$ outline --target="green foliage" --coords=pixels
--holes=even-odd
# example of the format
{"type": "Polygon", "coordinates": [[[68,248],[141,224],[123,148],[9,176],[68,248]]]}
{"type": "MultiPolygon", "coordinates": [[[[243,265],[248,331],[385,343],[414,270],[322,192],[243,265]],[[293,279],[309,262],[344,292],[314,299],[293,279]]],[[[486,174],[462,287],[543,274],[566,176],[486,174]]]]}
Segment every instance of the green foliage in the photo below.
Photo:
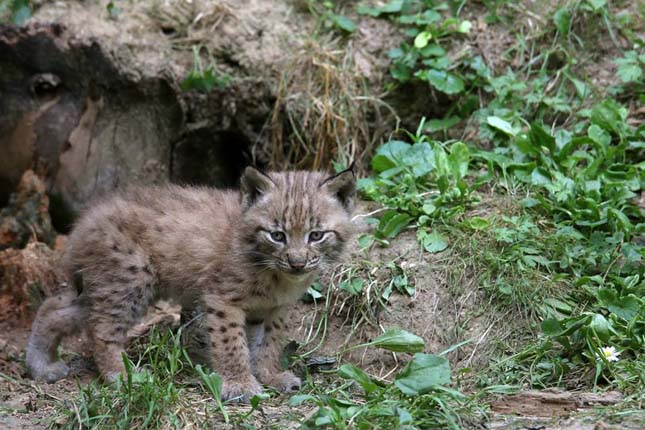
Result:
{"type": "Polygon", "coordinates": [[[403,394],[410,396],[416,396],[430,392],[438,387],[444,386],[450,383],[450,368],[447,359],[439,356],[419,353],[414,355],[414,357],[400,374],[396,376],[395,384],[403,394]]]}
{"type": "Polygon", "coordinates": [[[61,405],[60,413],[67,418],[62,428],[113,429],[128,429],[132,428],[149,429],[176,427],[179,419],[171,407],[179,402],[184,391],[176,379],[191,364],[180,342],[181,333],[175,335],[170,332],[162,334],[154,330],[150,336],[150,343],[141,354],[136,364],[125,355],[126,376],[110,385],[104,385],[96,380],[81,388],[77,398],[68,400],[61,405]]]}
{"type": "Polygon", "coordinates": [[[420,243],[430,252],[438,252],[446,248],[445,239],[437,233],[430,232],[434,220],[449,220],[462,213],[475,200],[473,194],[474,187],[467,182],[468,168],[471,158],[471,150],[462,142],[441,143],[430,139],[422,133],[424,123],[422,122],[415,135],[409,135],[412,144],[397,140],[392,140],[378,148],[371,164],[376,176],[359,180],[359,188],[366,197],[379,202],[390,209],[383,214],[376,229],[376,237],[382,244],[395,237],[411,223],[416,223],[420,243]]]}
{"type": "Polygon", "coordinates": [[[224,418],[224,420],[227,424],[229,421],[228,414],[222,403],[221,396],[222,379],[217,373],[213,372],[208,372],[203,369],[201,365],[198,365],[194,368],[200,377],[203,384],[206,389],[211,395],[213,399],[217,405],[224,418]]]}
{"type": "Polygon", "coordinates": [[[428,83],[438,91],[451,95],[463,93],[467,87],[475,84],[487,71],[481,64],[481,59],[469,59],[464,55],[458,59],[452,59],[448,56],[447,45],[456,35],[470,33],[472,23],[451,16],[447,18],[443,12],[449,8],[449,3],[424,0],[394,0],[380,7],[358,7],[358,13],[378,17],[390,17],[405,29],[406,40],[400,47],[390,51],[389,56],[392,61],[391,74],[394,79],[403,83],[414,79],[428,83]]]}
{"type": "MultiPolygon", "coordinates": [[[[472,114],[480,123],[479,136],[491,144],[485,150],[456,141],[438,142],[426,136],[448,122],[427,127],[423,121],[415,135],[409,135],[409,142],[393,140],[378,148],[372,160],[373,177],[360,181],[359,187],[365,196],[386,206],[374,232],[377,240],[385,245],[402,231],[415,226],[419,242],[428,253],[450,250],[453,237],[481,263],[480,286],[503,308],[516,310],[541,327],[543,336],[512,357],[504,360],[502,382],[528,382],[535,386],[546,386],[581,377],[587,369],[593,369],[593,384],[611,384],[629,392],[644,390],[643,375],[637,359],[645,344],[644,271],[642,265],[645,249],[638,239],[645,230],[644,215],[638,201],[645,179],[645,126],[631,127],[627,108],[611,98],[585,105],[592,95],[590,87],[577,77],[568,63],[558,70],[565,84],[547,98],[545,94],[554,70],[541,69],[532,80],[522,82],[511,69],[501,76],[485,76],[480,85],[494,97],[472,114]],[[483,183],[521,192],[520,216],[466,217],[469,208],[478,204],[475,192],[483,183]],[[544,119],[568,115],[567,127],[547,126],[544,119]],[[609,346],[620,354],[618,361],[606,359],[609,346]]],[[[623,83],[642,83],[642,57],[630,50],[616,62],[623,83]]],[[[558,34],[565,39],[571,30],[572,11],[560,8],[552,18],[558,34]]],[[[604,2],[587,2],[584,6],[590,13],[607,14],[604,2]]],[[[400,13],[390,3],[387,9],[364,11],[375,14],[400,13]]],[[[427,36],[419,36],[416,47],[425,46],[427,36]]]]}
{"type": "Polygon", "coordinates": [[[232,78],[228,75],[224,73],[220,73],[217,69],[212,59],[209,67],[205,69],[202,64],[200,53],[200,48],[193,46],[193,69],[184,80],[180,84],[182,90],[185,91],[195,90],[204,93],[208,93],[216,86],[220,88],[225,88],[232,78]]]}
{"type": "Polygon", "coordinates": [[[390,328],[376,338],[372,341],[366,344],[360,345],[357,347],[363,347],[372,346],[381,348],[395,352],[421,352],[425,347],[425,343],[423,339],[418,336],[400,328],[390,328]]]}
{"type": "Polygon", "coordinates": [[[642,83],[643,77],[643,69],[645,65],[645,53],[639,53],[634,50],[624,52],[624,56],[615,60],[614,63],[618,66],[617,70],[617,74],[623,83],[642,83]]]}
{"type": "Polygon", "coordinates": [[[585,131],[575,134],[563,129],[551,134],[542,123],[532,124],[528,130],[518,133],[504,133],[512,141],[493,152],[479,151],[475,157],[486,161],[491,169],[498,171],[532,187],[538,193],[524,200],[524,206],[539,208],[552,215],[554,222],[563,226],[571,226],[584,232],[606,231],[610,234],[621,231],[629,236],[638,230],[633,222],[641,217],[640,210],[634,200],[644,178],[643,164],[630,162],[638,156],[638,148],[643,137],[642,131],[632,131],[625,124],[626,111],[612,100],[594,105],[589,113],[590,122],[585,131]]]}
{"type": "Polygon", "coordinates": [[[23,25],[32,16],[32,10],[30,0],[0,0],[0,22],[7,21],[19,26],[23,25]]]}
{"type": "Polygon", "coordinates": [[[322,1],[314,0],[306,0],[307,6],[310,12],[318,18],[324,28],[329,29],[339,30],[343,33],[350,34],[356,31],[356,23],[350,18],[337,12],[337,6],[333,1],[329,0],[322,1]]]}
{"type": "Polygon", "coordinates": [[[397,374],[393,383],[375,380],[359,368],[347,364],[340,367],[338,375],[361,388],[363,400],[360,393],[349,392],[350,386],[345,386],[333,393],[316,393],[295,395],[289,401],[290,406],[298,406],[304,403],[312,403],[319,408],[314,415],[302,424],[302,428],[336,429],[359,428],[443,428],[458,429],[463,428],[463,419],[468,416],[477,414],[475,398],[467,396],[449,387],[451,380],[451,374],[448,362],[444,357],[436,355],[417,353],[403,370],[397,374]]]}
{"type": "MultiPolygon", "coordinates": [[[[479,218],[465,221],[455,226],[461,229],[486,230],[491,238],[485,247],[496,253],[483,256],[489,276],[484,276],[482,287],[501,303],[523,303],[523,309],[534,308],[533,315],[541,321],[545,338],[538,353],[527,355],[543,369],[551,370],[532,380],[533,384],[548,385],[551,378],[559,379],[578,366],[589,366],[595,369],[595,382],[605,381],[619,384],[624,378],[617,373],[614,363],[601,354],[602,348],[611,345],[621,353],[621,360],[634,360],[645,347],[645,284],[641,261],[645,248],[631,240],[643,232],[643,212],[636,199],[645,181],[642,147],[644,128],[634,129],[627,124],[627,111],[613,100],[606,100],[581,113],[579,126],[573,131],[563,129],[552,131],[537,122],[524,127],[514,126],[499,117],[489,117],[487,122],[495,131],[495,146],[491,151],[469,149],[464,145],[446,155],[448,181],[432,176],[436,168],[435,151],[443,145],[415,136],[413,145],[397,141],[387,143],[378,150],[372,165],[377,176],[360,184],[366,195],[393,208],[385,214],[404,213],[407,221],[417,220],[419,240],[429,253],[445,249],[448,245],[442,233],[425,231],[427,221],[421,218],[439,215],[444,222],[455,223],[455,202],[462,203],[460,199],[442,198],[451,192],[472,202],[471,189],[460,188],[459,182],[480,165],[488,170],[485,180],[519,184],[527,188],[527,196],[521,201],[525,214],[521,217],[502,217],[502,222],[479,218]],[[535,288],[530,295],[529,275],[537,272],[552,279],[558,278],[568,287],[564,294],[535,288]],[[542,225],[551,227],[546,231],[534,219],[543,219],[542,225]],[[454,153],[460,155],[450,162],[449,155],[454,153]],[[570,358],[563,360],[559,354],[565,354],[570,358]]],[[[380,223],[376,234],[395,233],[401,229],[383,231],[380,223]]]]}

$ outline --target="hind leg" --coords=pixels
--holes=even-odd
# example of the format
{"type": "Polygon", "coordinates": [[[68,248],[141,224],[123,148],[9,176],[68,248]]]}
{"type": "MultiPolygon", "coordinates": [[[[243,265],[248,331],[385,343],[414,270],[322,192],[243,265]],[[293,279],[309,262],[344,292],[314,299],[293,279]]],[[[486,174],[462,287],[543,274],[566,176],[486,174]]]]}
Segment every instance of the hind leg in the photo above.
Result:
{"type": "Polygon", "coordinates": [[[47,299],[40,308],[33,324],[27,348],[25,361],[30,374],[35,380],[52,383],[67,376],[69,368],[63,361],[57,361],[56,349],[62,337],[78,330],[82,317],[82,311],[75,293],[69,292],[47,299]]]}
{"type": "Polygon", "coordinates": [[[103,378],[109,381],[114,381],[125,371],[122,354],[125,352],[128,330],[138,322],[144,314],[152,299],[153,293],[148,280],[144,275],[137,279],[133,279],[129,282],[107,285],[103,288],[105,294],[101,300],[95,300],[89,315],[91,337],[94,345],[94,355],[95,361],[103,378]]]}
{"type": "Polygon", "coordinates": [[[94,355],[95,361],[103,378],[109,381],[117,379],[119,374],[123,374],[125,370],[122,355],[125,351],[128,330],[139,321],[144,314],[154,295],[153,287],[155,278],[152,267],[146,254],[134,245],[125,243],[123,247],[122,258],[113,258],[98,273],[84,273],[84,282],[91,278],[91,285],[88,289],[88,296],[90,302],[88,320],[91,335],[94,345],[94,355]]]}

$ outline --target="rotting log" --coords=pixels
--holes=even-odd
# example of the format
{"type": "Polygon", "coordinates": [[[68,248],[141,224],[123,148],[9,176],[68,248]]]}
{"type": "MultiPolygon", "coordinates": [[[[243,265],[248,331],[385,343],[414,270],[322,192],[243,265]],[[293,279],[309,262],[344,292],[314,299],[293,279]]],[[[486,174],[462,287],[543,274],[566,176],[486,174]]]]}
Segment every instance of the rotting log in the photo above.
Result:
{"type": "Polygon", "coordinates": [[[30,322],[43,298],[57,293],[66,287],[63,274],[60,269],[60,252],[51,248],[40,242],[31,242],[23,249],[8,249],[0,252],[0,323],[10,323],[18,325],[30,322]]]}

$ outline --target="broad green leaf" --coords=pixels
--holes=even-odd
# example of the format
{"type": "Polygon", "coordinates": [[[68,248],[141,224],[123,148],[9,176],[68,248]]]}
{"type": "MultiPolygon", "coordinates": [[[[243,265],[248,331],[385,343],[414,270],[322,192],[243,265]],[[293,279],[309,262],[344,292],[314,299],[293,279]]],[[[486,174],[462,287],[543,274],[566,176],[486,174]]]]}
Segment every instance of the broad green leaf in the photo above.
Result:
{"type": "Polygon", "coordinates": [[[571,22],[571,16],[569,10],[565,7],[564,7],[557,10],[554,15],[553,19],[557,29],[560,34],[563,38],[566,38],[568,34],[571,22]]]}
{"type": "Polygon", "coordinates": [[[434,151],[428,142],[418,142],[411,146],[407,152],[404,155],[402,160],[404,167],[413,169],[412,170],[413,175],[417,178],[423,177],[429,173],[434,169],[434,164],[435,156],[434,151]]]}
{"type": "Polygon", "coordinates": [[[397,290],[410,296],[413,296],[415,292],[415,287],[409,283],[407,276],[401,275],[396,275],[392,280],[392,282],[397,289],[397,290]]]}
{"type": "Polygon", "coordinates": [[[549,260],[542,256],[536,255],[524,255],[521,257],[521,261],[528,266],[528,267],[533,268],[537,267],[539,265],[545,266],[549,266],[550,262],[549,260]]]}
{"type": "Polygon", "coordinates": [[[201,73],[197,71],[192,72],[181,82],[180,86],[183,91],[196,90],[203,93],[208,93],[214,88],[217,83],[217,79],[216,79],[212,70],[206,70],[205,72],[201,73]]]}
{"type": "Polygon", "coordinates": [[[410,353],[423,351],[425,344],[424,340],[420,337],[403,329],[397,328],[389,328],[382,334],[367,344],[369,346],[374,346],[395,352],[408,352],[410,353]]]}
{"type": "Polygon", "coordinates": [[[430,216],[434,214],[437,209],[437,208],[434,203],[430,202],[426,202],[428,203],[424,203],[422,207],[422,210],[425,214],[430,216]]]}
{"type": "Polygon", "coordinates": [[[120,14],[122,13],[122,9],[116,6],[113,1],[111,1],[106,5],[106,9],[111,19],[117,19],[120,14]]]}
{"type": "Polygon", "coordinates": [[[402,15],[398,18],[398,22],[402,24],[411,24],[417,27],[422,28],[435,23],[441,20],[442,16],[436,11],[432,9],[426,9],[423,13],[419,14],[417,13],[409,15],[402,15]]]}
{"type": "Polygon", "coordinates": [[[405,426],[407,427],[400,427],[403,428],[408,428],[407,425],[412,424],[413,420],[413,416],[407,410],[397,406],[396,411],[399,417],[399,425],[401,426],[405,426]]]}
{"type": "Polygon", "coordinates": [[[417,232],[417,237],[420,243],[426,251],[432,253],[436,253],[440,252],[444,250],[448,247],[448,243],[446,238],[442,235],[435,231],[430,233],[420,228],[417,232]]]}
{"type": "Polygon", "coordinates": [[[538,168],[536,168],[532,171],[530,179],[532,185],[539,186],[545,186],[551,184],[551,179],[545,174],[544,169],[538,168]]]}
{"type": "Polygon", "coordinates": [[[462,79],[458,76],[450,72],[444,70],[430,69],[429,70],[425,70],[418,73],[418,77],[423,80],[427,81],[438,90],[450,95],[463,92],[465,85],[462,79]]]}
{"type": "Polygon", "coordinates": [[[523,208],[532,208],[537,206],[540,205],[540,200],[528,197],[523,199],[522,198],[521,205],[523,208]]]}
{"type": "Polygon", "coordinates": [[[307,294],[308,294],[315,300],[322,298],[323,296],[319,291],[314,288],[310,286],[307,290],[307,294]]]}
{"type": "Polygon", "coordinates": [[[377,172],[382,172],[397,166],[403,159],[406,153],[410,150],[411,146],[409,143],[397,140],[392,140],[379,147],[376,151],[376,153],[371,162],[372,168],[377,172]]]}
{"type": "Polygon", "coordinates": [[[425,130],[430,133],[447,130],[451,128],[460,122],[461,122],[462,118],[455,116],[451,116],[441,119],[432,119],[427,122],[425,130]]]}
{"type": "Polygon", "coordinates": [[[289,406],[298,406],[304,403],[305,402],[311,401],[317,404],[318,400],[315,396],[306,394],[298,394],[300,395],[295,395],[290,398],[288,402],[289,406]]]}
{"type": "Polygon", "coordinates": [[[581,80],[576,78],[572,76],[568,76],[568,78],[573,84],[576,90],[576,93],[579,98],[584,99],[585,99],[591,95],[592,91],[590,87],[581,80]]]}
{"type": "Polygon", "coordinates": [[[257,409],[260,404],[262,400],[266,400],[270,398],[270,395],[266,393],[260,393],[262,394],[257,394],[251,397],[249,400],[252,410],[257,410],[257,409]]]}
{"type": "Polygon", "coordinates": [[[559,150],[563,149],[566,145],[570,144],[572,140],[572,133],[567,130],[561,129],[555,132],[555,140],[556,148],[559,150]]]}
{"type": "Polygon", "coordinates": [[[632,230],[633,226],[627,215],[622,211],[615,208],[611,207],[607,209],[608,219],[609,219],[615,222],[615,226],[620,230],[628,232],[632,230]]]}
{"type": "Polygon", "coordinates": [[[629,322],[639,313],[641,304],[636,296],[632,295],[619,298],[617,295],[616,291],[610,288],[602,288],[598,290],[597,295],[599,302],[611,312],[623,319],[629,322]]]}
{"type": "Polygon", "coordinates": [[[353,295],[360,295],[363,289],[364,283],[363,278],[353,278],[350,280],[343,281],[339,284],[339,288],[343,290],[348,292],[353,295]]]}
{"type": "Polygon", "coordinates": [[[488,125],[510,136],[514,136],[518,133],[509,122],[499,117],[495,116],[488,116],[486,120],[488,125]]]}
{"type": "Polygon", "coordinates": [[[442,57],[446,55],[446,50],[439,45],[435,44],[429,44],[419,51],[423,57],[442,57]]]}
{"type": "Polygon", "coordinates": [[[610,333],[610,324],[604,316],[597,313],[593,315],[590,326],[599,337],[600,339],[605,341],[609,339],[610,333]]]}
{"type": "Polygon", "coordinates": [[[225,422],[228,423],[229,419],[227,411],[223,404],[221,397],[222,378],[218,374],[214,372],[206,372],[199,363],[195,368],[201,380],[210,394],[211,394],[224,418],[225,422]]]}
{"type": "Polygon", "coordinates": [[[624,64],[618,67],[617,73],[621,80],[626,83],[631,82],[636,82],[640,81],[643,75],[642,66],[635,64],[624,64]]]}
{"type": "Polygon", "coordinates": [[[414,43],[415,48],[420,49],[421,49],[428,45],[428,44],[432,37],[432,33],[425,31],[423,31],[418,34],[415,38],[414,43]]]}
{"type": "Polygon", "coordinates": [[[573,199],[575,195],[575,182],[558,171],[554,171],[554,177],[551,183],[544,185],[549,192],[549,197],[559,203],[565,203],[571,199],[573,199]]]}
{"type": "Polygon", "coordinates": [[[554,318],[550,318],[552,319],[547,319],[542,322],[541,325],[542,332],[547,336],[554,337],[559,336],[563,332],[564,328],[560,321],[554,318]]]}
{"type": "Polygon", "coordinates": [[[596,124],[608,131],[613,131],[618,134],[622,133],[625,127],[625,123],[628,113],[627,109],[622,106],[612,99],[608,99],[596,104],[592,107],[590,118],[592,123],[596,124]]]}
{"type": "Polygon", "coordinates": [[[631,322],[639,313],[642,305],[640,300],[634,295],[630,295],[628,296],[622,297],[614,303],[613,303],[608,306],[608,310],[626,321],[631,322]]]}
{"type": "Polygon", "coordinates": [[[391,210],[386,212],[381,218],[378,228],[378,232],[384,237],[390,239],[395,237],[404,229],[408,226],[413,219],[410,215],[391,210]]]}
{"type": "Polygon", "coordinates": [[[450,383],[450,367],[447,359],[436,355],[417,353],[412,360],[400,374],[396,376],[395,384],[403,394],[410,396],[422,395],[440,387],[450,383]]]}
{"type": "Polygon", "coordinates": [[[439,145],[435,146],[434,155],[435,155],[434,166],[436,171],[436,175],[439,177],[446,176],[450,173],[450,166],[448,162],[448,157],[443,147],[439,145]]]}
{"type": "Polygon", "coordinates": [[[370,234],[364,234],[360,236],[359,235],[358,241],[360,248],[367,248],[372,245],[374,241],[374,237],[370,234]]]}
{"type": "Polygon", "coordinates": [[[593,123],[588,129],[588,135],[593,141],[606,148],[610,145],[611,141],[611,136],[608,132],[597,125],[593,123]]]}
{"type": "Polygon", "coordinates": [[[335,26],[349,33],[353,33],[356,29],[356,25],[353,20],[345,16],[334,14],[330,14],[330,18],[335,26]]]}
{"type": "Polygon", "coordinates": [[[545,304],[558,311],[564,314],[570,315],[573,310],[572,306],[568,303],[558,299],[554,298],[546,298],[544,301],[545,304]]]}
{"type": "Polygon", "coordinates": [[[555,141],[555,137],[547,130],[546,130],[544,125],[540,123],[533,123],[530,127],[528,135],[531,142],[534,146],[547,148],[551,152],[553,153],[556,147],[555,141]]]}
{"type": "Polygon", "coordinates": [[[208,373],[204,371],[201,365],[197,365],[196,368],[197,372],[200,376],[202,381],[206,386],[208,390],[214,398],[216,400],[221,398],[221,392],[222,380],[220,376],[216,373],[212,372],[208,373]]]}
{"type": "Polygon", "coordinates": [[[450,148],[450,153],[448,156],[448,162],[454,179],[461,179],[467,175],[470,159],[470,152],[468,146],[462,142],[455,142],[450,148]]]}
{"type": "Polygon", "coordinates": [[[470,218],[463,222],[470,228],[476,230],[482,230],[486,228],[490,225],[490,222],[485,218],[477,216],[470,218]]]}
{"type": "Polygon", "coordinates": [[[642,258],[641,252],[641,248],[637,245],[630,243],[623,243],[621,248],[621,252],[625,258],[629,261],[634,262],[641,262],[642,258]]]}
{"type": "Polygon", "coordinates": [[[344,364],[339,368],[338,372],[341,377],[345,379],[350,379],[355,381],[364,389],[367,394],[370,394],[375,391],[378,387],[366,373],[362,370],[352,365],[348,364],[344,364]]]}

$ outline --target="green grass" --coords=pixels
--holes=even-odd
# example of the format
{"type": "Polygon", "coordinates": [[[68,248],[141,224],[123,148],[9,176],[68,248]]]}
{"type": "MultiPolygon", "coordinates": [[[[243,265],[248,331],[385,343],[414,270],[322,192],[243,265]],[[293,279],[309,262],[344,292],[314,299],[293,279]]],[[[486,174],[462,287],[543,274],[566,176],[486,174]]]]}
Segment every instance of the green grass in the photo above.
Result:
{"type": "MultiPolygon", "coordinates": [[[[379,147],[371,163],[374,175],[359,184],[364,196],[390,208],[380,219],[372,240],[385,246],[404,229],[414,225],[421,246],[430,253],[446,251],[462,260],[478,281],[478,287],[488,296],[495,312],[510,312],[525,323],[515,343],[516,354],[501,357],[482,380],[544,387],[553,385],[616,388],[629,393],[642,393],[645,387],[639,355],[645,346],[645,286],[642,260],[645,250],[637,239],[642,233],[645,219],[637,201],[645,177],[643,146],[645,127],[632,127],[625,101],[642,95],[642,42],[635,40],[636,51],[628,51],[615,60],[621,82],[607,89],[594,88],[588,83],[575,50],[587,44],[577,32],[582,22],[600,22],[613,39],[619,22],[602,1],[566,2],[548,17],[553,21],[530,39],[521,33],[509,52],[529,59],[497,75],[481,66],[475,77],[452,80],[461,83],[448,91],[430,80],[434,90],[463,95],[450,110],[450,121],[442,123],[422,121],[416,132],[401,140],[392,140],[379,147]],[[513,216],[489,215],[468,216],[477,206],[482,190],[516,198],[518,208],[513,216]],[[452,127],[465,120],[478,124],[478,140],[470,142],[434,140],[442,124],[452,127]],[[479,108],[469,111],[458,109],[474,88],[480,88],[479,108]],[[600,350],[612,346],[621,354],[618,361],[609,361],[600,350]],[[553,67],[554,56],[560,57],[553,67]]],[[[448,2],[393,1],[377,10],[365,11],[377,16],[386,14],[395,21],[413,26],[405,34],[415,40],[393,56],[392,76],[398,80],[423,79],[437,63],[420,59],[433,57],[445,41],[449,45],[457,40],[443,29],[464,21],[437,16],[436,9],[448,9],[448,2]],[[437,41],[432,53],[424,51],[428,40],[437,41]],[[402,75],[402,61],[407,69],[402,75]]],[[[457,73],[473,63],[452,57],[445,67],[457,73]]]]}
{"type": "MultiPolygon", "coordinates": [[[[52,422],[51,428],[76,429],[132,429],[184,428],[191,426],[198,428],[207,428],[215,422],[228,423],[232,420],[220,400],[221,379],[218,375],[204,369],[199,365],[194,366],[181,340],[182,331],[160,331],[153,329],[147,339],[133,347],[132,357],[124,356],[126,375],[114,384],[105,384],[96,379],[85,386],[80,386],[76,396],[61,403],[58,409],[58,415],[52,422]]],[[[243,414],[234,419],[244,419],[243,414]]]]}
{"type": "MultiPolygon", "coordinates": [[[[80,386],[77,396],[59,403],[57,416],[52,419],[50,428],[77,429],[109,429],[210,428],[214,425],[229,428],[253,428],[259,418],[253,415],[257,411],[262,412],[263,403],[269,399],[269,395],[255,396],[247,407],[223,405],[220,400],[221,379],[217,374],[193,365],[181,341],[182,329],[177,332],[152,330],[148,339],[136,346],[132,358],[124,356],[126,375],[116,383],[104,384],[96,380],[85,386],[80,386]]],[[[345,348],[343,352],[361,348],[380,348],[394,352],[415,354],[410,363],[395,375],[394,382],[387,382],[370,376],[357,367],[346,364],[323,379],[324,385],[308,374],[304,390],[290,398],[289,405],[297,409],[293,415],[283,413],[282,422],[302,420],[302,414],[296,412],[298,407],[305,409],[308,404],[314,405],[319,409],[302,423],[304,428],[315,427],[345,429],[351,421],[361,429],[375,419],[379,420],[376,428],[393,424],[459,428],[462,420],[479,417],[485,412],[478,407],[475,396],[468,396],[450,387],[451,371],[444,354],[434,355],[421,353],[425,346],[422,338],[394,327],[367,343],[345,348]]]]}
{"type": "Polygon", "coordinates": [[[103,384],[97,380],[80,389],[78,396],[61,405],[61,413],[66,419],[58,418],[57,422],[64,421],[63,428],[116,429],[138,428],[149,429],[164,427],[176,428],[180,418],[172,411],[181,403],[185,390],[178,378],[185,370],[189,361],[180,344],[180,334],[176,335],[169,332],[163,336],[155,330],[150,336],[148,346],[139,354],[136,363],[124,356],[127,373],[126,377],[113,384],[103,384]]]}

